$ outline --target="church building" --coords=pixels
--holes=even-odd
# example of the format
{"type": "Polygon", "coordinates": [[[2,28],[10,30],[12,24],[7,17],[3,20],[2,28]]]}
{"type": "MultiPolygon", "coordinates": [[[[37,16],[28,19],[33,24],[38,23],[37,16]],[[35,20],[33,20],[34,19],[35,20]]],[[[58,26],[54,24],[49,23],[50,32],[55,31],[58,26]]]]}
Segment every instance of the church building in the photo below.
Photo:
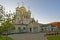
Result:
{"type": "Polygon", "coordinates": [[[28,10],[23,6],[19,7],[16,8],[16,13],[15,26],[16,30],[20,30],[20,32],[39,32],[40,31],[40,27],[38,21],[34,21],[36,20],[33,18],[31,18],[31,11],[30,10],[26,11],[28,10]]]}

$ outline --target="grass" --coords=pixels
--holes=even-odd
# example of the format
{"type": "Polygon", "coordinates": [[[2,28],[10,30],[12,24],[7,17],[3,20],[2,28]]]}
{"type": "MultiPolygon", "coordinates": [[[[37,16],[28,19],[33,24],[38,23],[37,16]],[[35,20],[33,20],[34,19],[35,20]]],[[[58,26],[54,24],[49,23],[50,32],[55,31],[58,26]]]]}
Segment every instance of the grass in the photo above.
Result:
{"type": "Polygon", "coordinates": [[[48,36],[47,39],[50,40],[60,40],[60,36],[56,36],[58,35],[54,36],[48,36]]]}
{"type": "Polygon", "coordinates": [[[13,40],[13,39],[9,37],[5,38],[7,37],[0,37],[0,40],[7,40],[5,39],[9,40],[13,40]]]}

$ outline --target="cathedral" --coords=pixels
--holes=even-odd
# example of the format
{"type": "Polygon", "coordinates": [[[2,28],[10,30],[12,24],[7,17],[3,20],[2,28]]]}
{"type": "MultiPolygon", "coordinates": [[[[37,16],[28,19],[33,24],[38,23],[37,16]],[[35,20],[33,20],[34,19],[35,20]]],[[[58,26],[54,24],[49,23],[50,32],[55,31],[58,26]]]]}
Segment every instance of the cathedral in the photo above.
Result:
{"type": "Polygon", "coordinates": [[[31,17],[31,13],[30,10],[28,10],[23,6],[19,7],[16,8],[16,13],[15,26],[16,30],[20,30],[20,32],[39,32],[40,31],[40,27],[38,21],[35,21],[35,19],[31,17]]]}

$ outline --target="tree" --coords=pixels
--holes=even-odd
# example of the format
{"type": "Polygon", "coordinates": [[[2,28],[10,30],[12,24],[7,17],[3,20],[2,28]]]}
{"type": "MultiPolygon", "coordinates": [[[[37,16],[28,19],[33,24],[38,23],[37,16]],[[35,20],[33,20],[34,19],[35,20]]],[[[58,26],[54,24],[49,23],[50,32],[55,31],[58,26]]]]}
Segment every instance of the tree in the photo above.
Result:
{"type": "Polygon", "coordinates": [[[2,5],[0,5],[0,35],[1,37],[4,33],[6,37],[6,40],[9,40],[7,39],[8,37],[8,33],[10,33],[14,28],[14,22],[13,22],[15,18],[14,15],[14,14],[9,13],[5,13],[4,9],[2,5]]]}
{"type": "Polygon", "coordinates": [[[6,34],[6,40],[7,40],[8,34],[9,33],[13,30],[14,26],[13,19],[11,16],[13,16],[11,14],[7,14],[3,17],[5,17],[5,19],[1,25],[3,28],[3,34],[6,34]]]}
{"type": "Polygon", "coordinates": [[[3,18],[3,16],[4,10],[2,5],[0,5],[0,37],[3,31],[3,27],[1,25],[3,18]]]}
{"type": "Polygon", "coordinates": [[[5,32],[7,32],[11,31],[14,27],[13,18],[11,16],[13,15],[9,14],[6,14],[5,17],[6,17],[4,23],[3,21],[2,25],[4,28],[5,32]]]}
{"type": "Polygon", "coordinates": [[[1,22],[0,29],[0,34],[6,33],[7,34],[12,31],[14,27],[14,22],[13,24],[14,17],[13,19],[14,14],[9,13],[5,13],[3,8],[4,7],[0,5],[0,24],[1,22]]]}

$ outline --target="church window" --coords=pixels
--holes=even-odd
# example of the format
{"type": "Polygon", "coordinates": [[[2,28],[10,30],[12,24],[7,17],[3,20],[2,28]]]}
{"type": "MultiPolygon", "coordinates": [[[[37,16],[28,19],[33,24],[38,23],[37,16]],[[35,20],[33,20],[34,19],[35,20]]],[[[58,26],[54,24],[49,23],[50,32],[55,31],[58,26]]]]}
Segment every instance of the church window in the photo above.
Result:
{"type": "Polygon", "coordinates": [[[23,30],[25,30],[25,27],[23,27],[23,30]]]}
{"type": "Polygon", "coordinates": [[[18,31],[19,30],[22,28],[18,27],[18,31]]]}

